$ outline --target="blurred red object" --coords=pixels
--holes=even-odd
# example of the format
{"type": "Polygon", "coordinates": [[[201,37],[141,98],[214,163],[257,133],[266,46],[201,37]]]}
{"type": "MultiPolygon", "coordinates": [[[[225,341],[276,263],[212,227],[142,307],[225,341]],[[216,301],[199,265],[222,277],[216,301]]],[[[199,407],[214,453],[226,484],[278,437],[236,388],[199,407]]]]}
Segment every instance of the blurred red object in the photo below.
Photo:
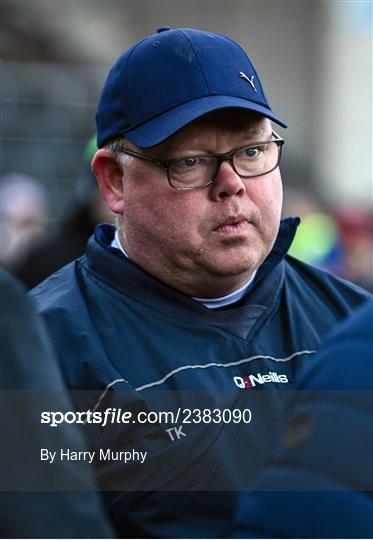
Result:
{"type": "Polygon", "coordinates": [[[373,291],[373,211],[357,208],[344,208],[333,212],[338,225],[341,242],[345,249],[345,273],[344,277],[353,281],[373,291]]]}

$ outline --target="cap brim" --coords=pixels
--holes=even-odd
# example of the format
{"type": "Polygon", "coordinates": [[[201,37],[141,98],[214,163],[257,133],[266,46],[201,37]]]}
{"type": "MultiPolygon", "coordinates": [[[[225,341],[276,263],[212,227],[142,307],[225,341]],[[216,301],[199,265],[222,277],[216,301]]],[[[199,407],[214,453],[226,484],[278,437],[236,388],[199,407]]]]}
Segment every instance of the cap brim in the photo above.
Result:
{"type": "Polygon", "coordinates": [[[238,108],[256,112],[273,121],[286,129],[286,123],[276,115],[268,108],[253,102],[240,98],[228,96],[206,96],[183,104],[164,113],[137,127],[123,133],[131,142],[140,147],[144,148],[148,148],[159,144],[193,121],[210,112],[222,109],[233,108],[238,108]]]}

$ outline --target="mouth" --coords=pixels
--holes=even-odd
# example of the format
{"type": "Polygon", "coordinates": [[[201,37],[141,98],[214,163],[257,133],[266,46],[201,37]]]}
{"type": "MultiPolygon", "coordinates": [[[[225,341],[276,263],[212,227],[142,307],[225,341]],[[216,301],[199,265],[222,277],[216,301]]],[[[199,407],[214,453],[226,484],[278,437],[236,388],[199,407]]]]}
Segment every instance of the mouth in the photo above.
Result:
{"type": "Polygon", "coordinates": [[[236,234],[240,234],[244,233],[247,229],[249,225],[248,220],[242,214],[237,216],[232,216],[225,219],[216,227],[213,231],[219,234],[229,235],[236,234]]]}

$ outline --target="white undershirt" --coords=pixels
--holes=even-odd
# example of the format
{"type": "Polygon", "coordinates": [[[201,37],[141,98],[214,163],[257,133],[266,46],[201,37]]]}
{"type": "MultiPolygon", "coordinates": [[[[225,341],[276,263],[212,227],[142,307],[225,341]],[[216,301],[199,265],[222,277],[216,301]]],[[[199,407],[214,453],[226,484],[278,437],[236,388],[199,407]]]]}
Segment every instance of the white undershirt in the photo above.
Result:
{"type": "MultiPolygon", "coordinates": [[[[202,303],[206,307],[210,309],[214,309],[229,305],[234,303],[241,299],[249,290],[251,287],[256,274],[256,270],[250,278],[248,282],[237,290],[225,296],[216,298],[208,298],[192,297],[193,299],[202,303]]],[[[114,238],[111,243],[111,247],[118,249],[128,258],[129,258],[120,241],[119,238],[118,230],[116,230],[114,238]]]]}

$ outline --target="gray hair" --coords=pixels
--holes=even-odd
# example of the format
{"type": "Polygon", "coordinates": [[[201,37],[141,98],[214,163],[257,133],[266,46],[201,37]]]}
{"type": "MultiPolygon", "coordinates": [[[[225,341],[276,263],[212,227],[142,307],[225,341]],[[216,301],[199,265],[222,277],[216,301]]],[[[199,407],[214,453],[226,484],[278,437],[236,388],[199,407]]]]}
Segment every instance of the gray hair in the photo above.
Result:
{"type": "MultiPolygon", "coordinates": [[[[117,137],[111,139],[111,140],[104,144],[103,148],[107,150],[112,154],[115,159],[122,167],[122,170],[126,166],[130,157],[119,150],[126,146],[131,148],[132,143],[126,138],[122,136],[117,137]]],[[[123,230],[122,229],[122,223],[121,216],[113,213],[113,218],[114,224],[119,231],[123,230]]]]}
{"type": "Polygon", "coordinates": [[[110,140],[109,142],[105,143],[104,148],[112,153],[114,157],[122,166],[126,166],[130,156],[127,155],[120,151],[120,149],[127,146],[127,147],[131,148],[132,144],[127,138],[122,136],[118,136],[110,140]]]}

